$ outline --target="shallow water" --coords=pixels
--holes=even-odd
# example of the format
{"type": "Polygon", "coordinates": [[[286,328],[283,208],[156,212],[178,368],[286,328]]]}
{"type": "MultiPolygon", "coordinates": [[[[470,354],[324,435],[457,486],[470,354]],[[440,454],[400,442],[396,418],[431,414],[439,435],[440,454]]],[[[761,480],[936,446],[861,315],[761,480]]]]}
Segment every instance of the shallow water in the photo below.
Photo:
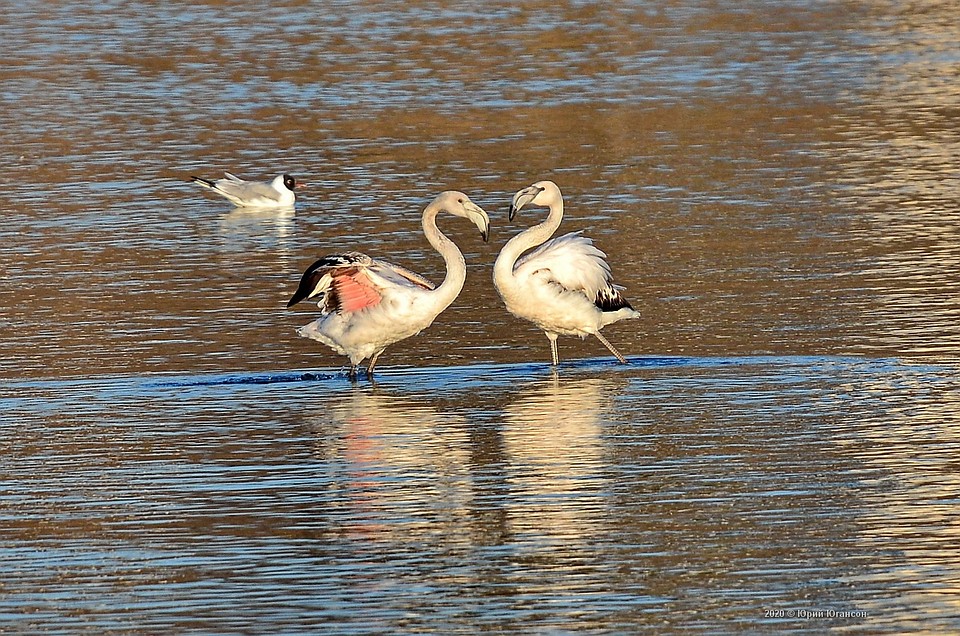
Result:
{"type": "Polygon", "coordinates": [[[856,357],[642,358],[625,367],[594,360],[571,364],[553,376],[540,365],[492,365],[394,370],[372,385],[318,373],[188,375],[23,381],[8,387],[21,397],[2,399],[3,410],[32,423],[6,438],[5,585],[0,620],[17,628],[270,632],[323,627],[324,632],[630,631],[795,629],[950,630],[956,619],[956,441],[958,380],[955,367],[856,357]],[[853,618],[808,618],[815,611],[858,612],[853,618]]]}
{"type": "Polygon", "coordinates": [[[952,3],[758,2],[590,4],[346,3],[147,5],[23,2],[3,12],[0,226],[0,508],[6,539],[0,547],[0,630],[16,632],[409,632],[547,632],[956,631],[958,618],[956,434],[960,331],[956,18],[952,3]],[[422,335],[387,349],[375,384],[347,382],[342,359],[294,332],[316,314],[309,306],[283,309],[303,269],[320,255],[359,248],[441,280],[442,264],[419,233],[419,213],[437,191],[462,189],[491,213],[493,236],[485,245],[469,223],[440,221],[465,254],[470,272],[460,299],[422,335]],[[559,182],[568,205],[563,230],[585,230],[610,257],[616,278],[643,318],[604,330],[632,364],[614,365],[598,342],[560,339],[561,369],[551,373],[547,338],[503,310],[490,283],[491,264],[505,239],[540,217],[534,208],[506,222],[511,193],[543,177],[559,182]],[[288,171],[307,183],[294,212],[240,212],[185,182],[192,173],[214,178],[225,170],[256,179],[288,171]],[[815,610],[855,611],[856,616],[811,616],[815,610]]]}

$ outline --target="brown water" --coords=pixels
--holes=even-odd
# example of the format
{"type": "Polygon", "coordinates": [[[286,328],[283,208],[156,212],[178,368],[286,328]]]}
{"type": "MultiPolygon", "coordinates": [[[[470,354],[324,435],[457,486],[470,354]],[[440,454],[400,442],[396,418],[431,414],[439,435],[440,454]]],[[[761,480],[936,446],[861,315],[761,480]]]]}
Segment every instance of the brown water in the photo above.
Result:
{"type": "Polygon", "coordinates": [[[621,4],[332,3],[242,4],[21,3],[2,12],[0,227],[0,525],[0,631],[20,632],[451,633],[862,631],[960,631],[957,404],[960,400],[960,272],[958,31],[953,3],[682,2],[621,4]],[[294,332],[316,315],[311,306],[283,309],[303,269],[320,255],[358,248],[441,280],[442,262],[420,235],[419,213],[436,192],[460,188],[491,212],[494,237],[484,245],[471,225],[449,218],[441,224],[467,255],[469,278],[459,300],[422,335],[387,349],[376,385],[347,382],[340,357],[294,332]],[[505,212],[514,191],[544,177],[558,182],[567,200],[564,230],[584,230],[604,249],[642,320],[604,330],[632,362],[621,368],[594,341],[560,339],[561,369],[551,374],[547,338],[503,310],[489,277],[502,242],[540,216],[533,208],[509,224],[505,212]],[[225,170],[258,180],[286,171],[307,182],[294,212],[241,212],[185,182],[191,174],[216,177],[225,170]]]}

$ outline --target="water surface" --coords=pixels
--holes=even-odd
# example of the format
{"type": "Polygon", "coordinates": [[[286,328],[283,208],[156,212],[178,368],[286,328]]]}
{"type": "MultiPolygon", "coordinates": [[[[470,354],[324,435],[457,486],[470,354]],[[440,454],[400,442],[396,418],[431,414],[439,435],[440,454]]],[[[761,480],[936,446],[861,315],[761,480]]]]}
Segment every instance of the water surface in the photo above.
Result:
{"type": "Polygon", "coordinates": [[[3,12],[0,232],[0,511],[6,531],[0,580],[0,629],[18,632],[431,632],[550,632],[957,631],[956,402],[960,336],[956,15],[952,3],[758,1],[743,3],[506,4],[338,2],[248,4],[21,3],[3,12]],[[469,278],[459,300],[423,334],[387,349],[376,384],[347,382],[342,358],[294,332],[316,315],[311,306],[284,309],[302,270],[320,255],[358,248],[441,280],[442,264],[420,234],[419,211],[448,187],[463,190],[492,214],[491,243],[456,218],[440,222],[466,254],[469,278]],[[542,217],[533,208],[509,224],[505,212],[514,191],[544,177],[558,182],[566,198],[565,231],[584,230],[609,255],[616,279],[643,318],[604,331],[632,362],[616,366],[597,342],[560,339],[561,369],[551,373],[547,338],[504,311],[490,282],[492,261],[506,238],[542,217]],[[186,182],[191,174],[214,177],[226,170],[254,179],[288,171],[309,184],[292,212],[240,212],[186,182]],[[848,611],[857,616],[809,618],[814,610],[848,611]]]}

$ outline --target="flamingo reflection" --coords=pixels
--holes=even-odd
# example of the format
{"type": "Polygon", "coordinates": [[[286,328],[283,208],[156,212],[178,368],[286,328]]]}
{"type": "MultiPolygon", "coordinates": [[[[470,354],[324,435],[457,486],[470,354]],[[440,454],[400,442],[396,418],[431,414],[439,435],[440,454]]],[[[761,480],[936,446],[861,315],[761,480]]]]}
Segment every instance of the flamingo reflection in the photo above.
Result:
{"type": "Polygon", "coordinates": [[[532,533],[557,543],[584,542],[594,534],[603,516],[598,509],[603,507],[606,459],[602,423],[604,411],[616,386],[611,381],[598,378],[560,380],[555,374],[551,379],[538,383],[504,409],[503,443],[513,489],[508,503],[510,524],[514,533],[532,533]]]}

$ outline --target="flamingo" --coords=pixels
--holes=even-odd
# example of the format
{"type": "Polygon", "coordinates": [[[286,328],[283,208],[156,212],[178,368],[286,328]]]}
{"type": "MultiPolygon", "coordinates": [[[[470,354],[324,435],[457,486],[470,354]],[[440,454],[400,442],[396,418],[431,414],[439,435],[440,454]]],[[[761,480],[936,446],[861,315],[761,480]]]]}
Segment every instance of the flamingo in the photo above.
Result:
{"type": "Polygon", "coordinates": [[[559,227],[563,216],[563,203],[560,190],[553,181],[543,180],[519,191],[513,197],[509,213],[510,220],[527,204],[549,207],[549,214],[545,221],[526,230],[509,240],[499,253],[494,266],[494,283],[509,312],[533,323],[543,331],[550,341],[553,366],[559,365],[557,341],[559,335],[595,336],[623,364],[627,359],[599,332],[603,327],[623,319],[631,319],[640,317],[621,293],[623,287],[614,284],[604,253],[594,246],[592,240],[575,232],[547,241],[559,227]],[[525,251],[537,245],[537,249],[522,257],[525,251]]]}
{"type": "Polygon", "coordinates": [[[191,182],[195,183],[220,195],[232,202],[236,207],[257,207],[261,208],[276,207],[289,207],[295,205],[295,188],[299,187],[294,177],[288,174],[284,174],[276,177],[270,182],[258,182],[246,181],[226,172],[224,178],[215,181],[194,176],[190,177],[191,182]]]}
{"type": "Polygon", "coordinates": [[[404,268],[354,251],[321,258],[308,267],[302,275],[298,288],[287,304],[288,308],[305,299],[317,298],[322,316],[297,331],[302,336],[319,341],[350,360],[349,378],[356,379],[358,367],[363,360],[370,358],[365,374],[371,379],[377,360],[387,346],[417,334],[432,324],[433,320],[454,301],[463,288],[466,275],[465,259],[457,246],[438,229],[435,218],[442,211],[470,220],[478,227],[485,242],[489,239],[489,219],[486,212],[460,191],[444,191],[424,209],[422,216],[423,232],[431,246],[443,257],[447,272],[439,288],[420,275],[404,268]]]}

